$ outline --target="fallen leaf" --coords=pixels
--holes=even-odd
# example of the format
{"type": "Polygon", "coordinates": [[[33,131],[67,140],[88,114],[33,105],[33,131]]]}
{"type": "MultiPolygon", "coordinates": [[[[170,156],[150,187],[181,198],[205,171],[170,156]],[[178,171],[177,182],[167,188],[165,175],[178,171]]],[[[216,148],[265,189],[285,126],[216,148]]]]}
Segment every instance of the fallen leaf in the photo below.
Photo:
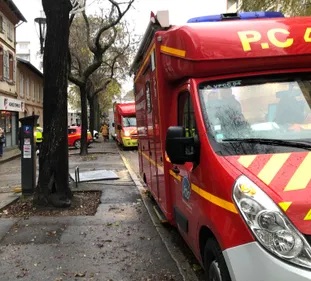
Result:
{"type": "Polygon", "coordinates": [[[113,225],[118,226],[121,224],[118,222],[117,222],[113,225]]]}
{"type": "Polygon", "coordinates": [[[202,269],[200,265],[197,264],[193,264],[193,270],[196,272],[202,269]]]}
{"type": "Polygon", "coordinates": [[[85,277],[86,273],[86,271],[82,273],[75,273],[75,277],[85,277]]]}

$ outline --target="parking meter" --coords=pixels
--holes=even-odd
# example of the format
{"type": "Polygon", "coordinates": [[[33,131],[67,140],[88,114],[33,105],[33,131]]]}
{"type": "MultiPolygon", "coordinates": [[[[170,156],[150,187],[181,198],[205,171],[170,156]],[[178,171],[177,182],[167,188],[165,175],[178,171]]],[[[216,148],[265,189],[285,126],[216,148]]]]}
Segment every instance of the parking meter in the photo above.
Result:
{"type": "Polygon", "coordinates": [[[20,134],[20,145],[22,154],[21,155],[21,171],[22,187],[21,185],[23,195],[29,195],[33,194],[35,189],[36,183],[36,154],[35,133],[37,121],[39,117],[38,115],[32,115],[19,119],[21,123],[20,134]]]}

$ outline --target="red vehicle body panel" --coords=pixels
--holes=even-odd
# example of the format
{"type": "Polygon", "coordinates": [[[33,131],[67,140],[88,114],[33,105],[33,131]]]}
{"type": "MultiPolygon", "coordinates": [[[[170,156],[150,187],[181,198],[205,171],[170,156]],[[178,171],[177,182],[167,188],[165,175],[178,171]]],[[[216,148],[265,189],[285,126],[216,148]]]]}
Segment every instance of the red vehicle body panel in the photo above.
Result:
{"type": "Polygon", "coordinates": [[[123,104],[116,104],[116,111],[117,111],[119,115],[124,116],[131,116],[135,115],[135,103],[125,103],[123,104]]]}
{"type": "MultiPolygon", "coordinates": [[[[74,133],[68,134],[68,146],[74,146],[75,141],[80,140],[81,138],[81,127],[77,126],[72,126],[67,129],[71,130],[69,129],[74,129],[75,131],[74,133]]],[[[87,139],[88,143],[91,143],[92,139],[92,135],[91,137],[89,133],[87,135],[87,139]]]]}
{"type": "Polygon", "coordinates": [[[311,72],[311,18],[287,18],[232,21],[217,23],[188,24],[156,32],[151,43],[136,58],[135,83],[135,92],[139,146],[139,162],[141,175],[165,216],[170,223],[177,226],[180,232],[197,257],[202,262],[201,255],[202,245],[200,245],[201,234],[207,229],[215,236],[222,250],[255,240],[233,202],[232,195],[232,188],[237,177],[244,174],[256,183],[278,204],[285,202],[293,202],[287,214],[300,231],[306,234],[311,234],[310,224],[302,218],[309,212],[307,202],[311,202],[311,176],[301,190],[295,191],[294,198],[292,193],[284,194],[284,189],[291,177],[306,158],[311,163],[308,153],[291,153],[288,164],[283,165],[270,183],[266,184],[257,177],[261,169],[273,155],[255,155],[252,165],[245,166],[239,157],[222,157],[216,154],[208,140],[198,94],[198,84],[203,81],[284,72],[311,72]],[[177,96],[183,91],[190,91],[200,140],[200,165],[193,170],[193,164],[177,165],[181,173],[177,176],[172,170],[174,166],[169,160],[165,151],[166,132],[169,126],[177,126],[177,96]],[[189,177],[191,185],[191,199],[188,203],[182,198],[181,189],[182,179],[189,177]],[[176,221],[175,213],[176,207],[188,220],[188,231],[184,231],[176,221]],[[294,201],[305,203],[303,207],[295,207],[294,201]],[[286,177],[277,176],[281,174],[288,173],[286,177]]]}

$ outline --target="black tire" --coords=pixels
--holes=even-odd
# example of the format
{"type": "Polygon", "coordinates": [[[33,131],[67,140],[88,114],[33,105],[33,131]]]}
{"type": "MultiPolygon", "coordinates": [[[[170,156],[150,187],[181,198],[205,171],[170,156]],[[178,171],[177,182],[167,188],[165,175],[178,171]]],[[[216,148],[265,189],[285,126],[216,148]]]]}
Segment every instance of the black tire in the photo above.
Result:
{"type": "Polygon", "coordinates": [[[219,245],[218,244],[216,240],[212,238],[207,241],[205,246],[204,253],[204,267],[205,271],[206,281],[231,281],[230,275],[223,255],[219,245]]]}
{"type": "Polygon", "coordinates": [[[76,149],[80,149],[81,145],[81,140],[79,139],[74,142],[74,146],[76,149]]]}

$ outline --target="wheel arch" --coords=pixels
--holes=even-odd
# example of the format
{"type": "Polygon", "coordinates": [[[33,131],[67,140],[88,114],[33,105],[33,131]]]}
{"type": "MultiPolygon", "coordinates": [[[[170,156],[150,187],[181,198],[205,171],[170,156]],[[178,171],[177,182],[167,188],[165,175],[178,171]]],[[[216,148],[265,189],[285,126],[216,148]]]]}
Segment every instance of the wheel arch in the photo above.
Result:
{"type": "Polygon", "coordinates": [[[217,240],[217,239],[213,232],[207,226],[203,225],[204,226],[201,226],[199,234],[199,243],[200,255],[202,263],[204,262],[204,252],[206,243],[209,239],[213,238],[219,243],[217,240]]]}

